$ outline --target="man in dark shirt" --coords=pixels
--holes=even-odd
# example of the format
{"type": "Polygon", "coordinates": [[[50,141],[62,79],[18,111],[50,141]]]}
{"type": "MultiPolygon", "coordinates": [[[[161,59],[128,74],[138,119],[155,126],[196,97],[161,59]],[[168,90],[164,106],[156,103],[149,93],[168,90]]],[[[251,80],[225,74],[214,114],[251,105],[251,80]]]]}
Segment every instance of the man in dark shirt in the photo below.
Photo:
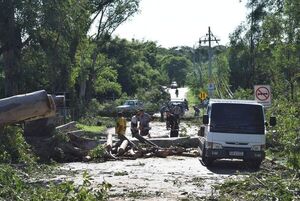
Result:
{"type": "Polygon", "coordinates": [[[176,116],[169,111],[166,111],[166,115],[167,115],[166,119],[169,124],[171,132],[170,130],[170,137],[178,137],[179,127],[178,122],[176,116]]]}
{"type": "Polygon", "coordinates": [[[149,135],[149,131],[151,128],[149,125],[149,124],[151,120],[151,116],[147,113],[145,113],[143,109],[140,109],[139,112],[139,117],[138,119],[140,123],[139,125],[140,133],[141,136],[148,136],[146,135],[151,136],[149,135]]]}

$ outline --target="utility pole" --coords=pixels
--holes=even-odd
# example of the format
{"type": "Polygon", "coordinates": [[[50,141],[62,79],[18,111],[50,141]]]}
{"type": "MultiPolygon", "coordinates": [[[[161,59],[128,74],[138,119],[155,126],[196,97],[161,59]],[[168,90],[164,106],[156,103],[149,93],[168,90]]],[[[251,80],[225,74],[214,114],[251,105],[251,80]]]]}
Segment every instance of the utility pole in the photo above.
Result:
{"type": "Polygon", "coordinates": [[[208,72],[209,82],[208,87],[209,97],[212,98],[214,89],[214,83],[212,81],[212,55],[211,42],[216,42],[218,45],[218,41],[220,41],[220,39],[217,39],[212,33],[210,27],[208,27],[208,34],[207,34],[199,39],[199,44],[201,45],[202,41],[204,43],[208,42],[209,44],[209,48],[208,53],[209,59],[208,72]],[[202,38],[204,39],[201,39],[202,38]]]}

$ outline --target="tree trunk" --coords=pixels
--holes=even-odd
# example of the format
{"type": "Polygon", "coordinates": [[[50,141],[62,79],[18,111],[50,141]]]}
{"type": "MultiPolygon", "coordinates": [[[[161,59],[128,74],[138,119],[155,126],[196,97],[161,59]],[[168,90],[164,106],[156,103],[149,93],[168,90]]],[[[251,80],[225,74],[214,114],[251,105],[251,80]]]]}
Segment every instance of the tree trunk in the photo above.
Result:
{"type": "Polygon", "coordinates": [[[0,27],[5,33],[1,41],[4,47],[3,56],[4,65],[5,83],[5,96],[10,96],[14,95],[18,93],[18,81],[20,77],[20,70],[21,50],[22,46],[21,35],[20,31],[17,27],[15,21],[15,14],[14,1],[5,1],[3,8],[3,12],[2,16],[5,18],[1,20],[3,23],[1,27],[0,27]]]}

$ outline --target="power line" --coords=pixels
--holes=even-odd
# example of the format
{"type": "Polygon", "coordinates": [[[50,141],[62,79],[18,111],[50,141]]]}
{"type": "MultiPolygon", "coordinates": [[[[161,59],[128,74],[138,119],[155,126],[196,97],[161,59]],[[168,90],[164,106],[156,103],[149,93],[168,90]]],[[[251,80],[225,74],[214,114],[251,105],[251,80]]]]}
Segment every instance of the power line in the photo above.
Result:
{"type": "MultiPolygon", "coordinates": [[[[212,42],[216,42],[219,45],[218,41],[220,41],[220,39],[217,39],[213,34],[211,31],[210,27],[208,27],[208,34],[207,34],[203,37],[200,38],[199,41],[200,46],[202,42],[204,43],[208,42],[209,44],[209,51],[208,49],[209,57],[209,63],[208,70],[209,84],[211,85],[212,83],[212,65],[211,67],[212,59],[212,55],[211,44],[212,42]]],[[[213,94],[213,89],[212,91],[211,87],[215,87],[214,86],[210,86],[208,92],[209,90],[209,97],[211,98],[213,94]]]]}

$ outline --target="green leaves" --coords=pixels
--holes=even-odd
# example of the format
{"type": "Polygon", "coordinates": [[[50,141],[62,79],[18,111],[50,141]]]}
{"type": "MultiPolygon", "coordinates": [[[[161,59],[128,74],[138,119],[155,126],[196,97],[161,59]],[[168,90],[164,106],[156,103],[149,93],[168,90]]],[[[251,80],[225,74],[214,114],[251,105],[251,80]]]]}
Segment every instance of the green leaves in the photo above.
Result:
{"type": "Polygon", "coordinates": [[[0,165],[0,197],[5,200],[17,200],[15,201],[28,200],[37,201],[44,200],[59,201],[63,200],[72,201],[102,201],[108,199],[108,191],[111,187],[111,184],[104,182],[96,186],[92,186],[91,177],[86,171],[83,175],[83,184],[79,185],[76,185],[72,182],[67,182],[55,183],[49,182],[44,185],[40,183],[30,182],[26,181],[21,175],[24,174],[23,172],[15,169],[10,166],[6,165],[0,165]]]}
{"type": "Polygon", "coordinates": [[[252,174],[238,181],[234,180],[228,180],[223,184],[215,186],[216,190],[218,190],[220,195],[218,197],[222,200],[243,200],[247,201],[256,200],[282,200],[291,201],[297,199],[297,194],[296,192],[300,185],[299,180],[294,180],[293,175],[287,172],[281,175],[281,174],[277,172],[268,171],[264,171],[258,173],[252,174]]]}
{"type": "Polygon", "coordinates": [[[269,112],[267,113],[277,117],[277,124],[276,128],[277,136],[277,141],[279,148],[285,155],[289,166],[298,171],[300,170],[300,162],[299,141],[300,137],[299,133],[300,117],[300,112],[299,108],[300,108],[299,102],[290,102],[285,99],[281,99],[283,100],[278,100],[274,101],[273,106],[269,112]]]}
{"type": "Polygon", "coordinates": [[[186,78],[187,74],[192,67],[192,63],[187,58],[179,56],[167,56],[164,60],[162,66],[163,64],[163,67],[167,73],[170,80],[177,81],[177,83],[180,85],[178,86],[183,86],[185,83],[186,78]]]}
{"type": "Polygon", "coordinates": [[[21,129],[15,126],[5,126],[3,130],[0,139],[0,162],[5,163],[18,163],[31,165],[36,163],[36,158],[33,154],[30,149],[30,147],[26,142],[23,136],[21,129]]]}

